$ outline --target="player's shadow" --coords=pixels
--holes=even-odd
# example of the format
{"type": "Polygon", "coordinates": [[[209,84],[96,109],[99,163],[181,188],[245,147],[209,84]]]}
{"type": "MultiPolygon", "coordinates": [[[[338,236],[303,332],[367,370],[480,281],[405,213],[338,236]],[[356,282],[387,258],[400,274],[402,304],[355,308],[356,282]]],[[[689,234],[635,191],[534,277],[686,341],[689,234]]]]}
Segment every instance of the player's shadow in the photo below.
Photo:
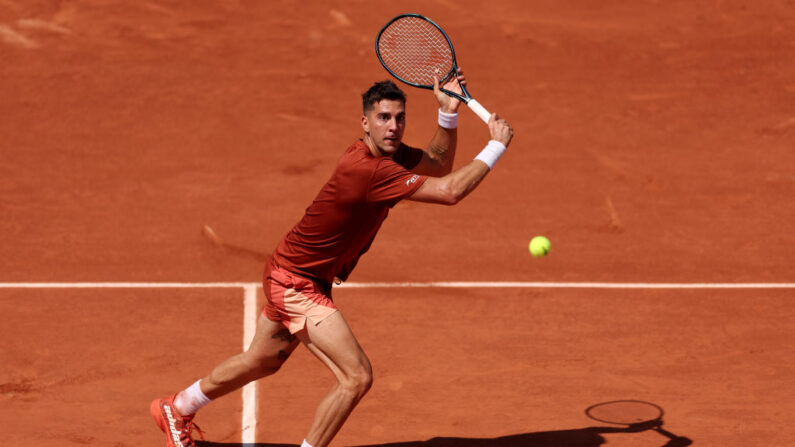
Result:
{"type": "MultiPolygon", "coordinates": [[[[624,428],[604,427],[590,427],[578,429],[539,432],[511,435],[494,438],[470,438],[438,437],[423,441],[398,442],[394,443],[363,445],[357,447],[596,447],[604,445],[608,441],[600,434],[607,433],[634,433],[653,429],[662,435],[660,447],[683,447],[693,444],[690,439],[678,436],[666,431],[657,426],[638,426],[624,428]]],[[[298,444],[283,444],[261,443],[251,444],[229,443],[197,442],[197,447],[298,447],[298,444]]]]}

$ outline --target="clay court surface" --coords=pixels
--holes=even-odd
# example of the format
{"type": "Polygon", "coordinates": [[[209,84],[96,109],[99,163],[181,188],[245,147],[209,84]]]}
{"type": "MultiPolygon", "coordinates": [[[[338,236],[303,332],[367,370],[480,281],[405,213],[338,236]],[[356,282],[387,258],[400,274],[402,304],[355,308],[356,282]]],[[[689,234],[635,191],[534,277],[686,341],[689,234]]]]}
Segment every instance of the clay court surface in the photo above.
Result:
{"type": "MultiPolygon", "coordinates": [[[[791,1],[418,1],[395,2],[0,0],[0,316],[0,444],[19,446],[157,446],[164,438],[147,413],[150,400],[185,387],[243,347],[247,320],[263,299],[256,287],[264,264],[254,254],[214,246],[201,232],[205,224],[232,243],[254,252],[268,252],[301,216],[345,148],[360,135],[360,94],[374,81],[388,78],[374,55],[374,37],[385,21],[402,12],[420,12],[439,22],[451,36],[474,97],[510,121],[517,133],[508,152],[477,191],[454,208],[406,202],[397,205],[347,285],[334,291],[335,299],[372,360],[376,383],[333,443],[340,446],[441,447],[564,447],[685,445],[656,431],[629,432],[589,419],[583,411],[592,404],[620,399],[650,401],[664,409],[664,429],[699,446],[784,446],[793,444],[795,305],[795,4],[791,1]],[[552,254],[539,260],[526,253],[528,240],[539,233],[552,239],[552,254]],[[480,287],[398,287],[406,282],[473,281],[480,287]],[[562,286],[482,287],[504,281],[557,283],[562,286]],[[631,289],[572,287],[583,282],[639,285],[631,289]],[[642,285],[661,283],[683,287],[656,289],[642,285]],[[53,289],[49,283],[89,283],[53,289]]],[[[239,445],[248,435],[261,446],[296,445],[306,433],[316,404],[331,384],[331,375],[303,348],[275,376],[256,385],[253,403],[238,392],[211,404],[196,417],[211,445],[239,445]]],[[[427,143],[436,124],[436,103],[429,92],[408,88],[409,144],[427,143]]],[[[456,167],[470,161],[489,136],[477,116],[462,108],[456,167]]]]}

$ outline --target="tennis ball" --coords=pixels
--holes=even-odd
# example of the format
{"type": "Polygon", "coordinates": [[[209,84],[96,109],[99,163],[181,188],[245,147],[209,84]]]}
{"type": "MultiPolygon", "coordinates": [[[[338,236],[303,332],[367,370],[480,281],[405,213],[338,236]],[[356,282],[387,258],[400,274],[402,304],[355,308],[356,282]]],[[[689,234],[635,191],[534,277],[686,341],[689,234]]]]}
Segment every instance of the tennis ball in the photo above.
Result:
{"type": "Polygon", "coordinates": [[[551,245],[550,240],[543,236],[536,236],[530,241],[529,246],[529,250],[531,254],[535,257],[542,257],[546,255],[550,250],[551,245]]]}

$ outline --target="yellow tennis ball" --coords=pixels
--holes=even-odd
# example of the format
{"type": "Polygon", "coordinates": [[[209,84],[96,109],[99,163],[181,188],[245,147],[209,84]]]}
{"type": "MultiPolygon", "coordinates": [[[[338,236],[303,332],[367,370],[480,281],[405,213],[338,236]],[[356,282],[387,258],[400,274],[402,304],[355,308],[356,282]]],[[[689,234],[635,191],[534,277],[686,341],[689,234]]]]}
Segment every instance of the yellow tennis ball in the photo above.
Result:
{"type": "Polygon", "coordinates": [[[529,246],[529,250],[531,254],[535,257],[542,257],[546,255],[550,250],[551,245],[550,240],[543,236],[536,236],[530,241],[529,246]]]}

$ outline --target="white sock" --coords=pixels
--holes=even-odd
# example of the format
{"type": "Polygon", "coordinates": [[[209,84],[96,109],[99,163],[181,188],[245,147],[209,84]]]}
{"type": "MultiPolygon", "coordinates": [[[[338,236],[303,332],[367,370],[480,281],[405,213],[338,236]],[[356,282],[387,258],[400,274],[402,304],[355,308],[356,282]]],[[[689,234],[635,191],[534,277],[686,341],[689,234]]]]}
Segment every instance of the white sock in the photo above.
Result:
{"type": "Polygon", "coordinates": [[[310,444],[304,439],[302,443],[301,447],[314,447],[310,444]]]}
{"type": "Polygon", "coordinates": [[[186,416],[194,414],[201,408],[212,401],[200,390],[200,380],[198,380],[188,388],[178,394],[174,401],[174,405],[177,410],[182,416],[186,416]]]}

